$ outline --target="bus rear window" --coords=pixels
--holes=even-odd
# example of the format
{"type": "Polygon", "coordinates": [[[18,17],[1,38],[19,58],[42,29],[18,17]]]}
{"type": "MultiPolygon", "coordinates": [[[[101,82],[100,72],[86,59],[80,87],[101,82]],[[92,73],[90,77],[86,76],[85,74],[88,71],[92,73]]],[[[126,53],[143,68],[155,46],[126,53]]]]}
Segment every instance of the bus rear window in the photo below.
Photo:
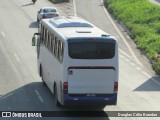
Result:
{"type": "Polygon", "coordinates": [[[69,48],[69,56],[74,59],[110,59],[114,57],[115,53],[115,42],[69,42],[68,46],[69,48]]]}

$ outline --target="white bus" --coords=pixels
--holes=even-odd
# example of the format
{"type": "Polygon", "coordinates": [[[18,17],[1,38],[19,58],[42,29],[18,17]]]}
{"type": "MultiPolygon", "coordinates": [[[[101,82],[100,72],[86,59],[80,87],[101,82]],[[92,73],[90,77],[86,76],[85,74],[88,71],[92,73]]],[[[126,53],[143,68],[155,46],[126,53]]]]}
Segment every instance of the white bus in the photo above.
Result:
{"type": "Polygon", "coordinates": [[[39,75],[41,76],[43,83],[47,85],[53,94],[54,92],[56,106],[57,105],[116,105],[117,101],[118,81],[118,45],[116,39],[98,28],[92,24],[80,18],[76,17],[57,17],[50,19],[44,19],[40,22],[39,27],[38,33],[35,33],[32,39],[32,44],[33,46],[37,45],[37,50],[38,67],[39,75]],[[37,39],[37,44],[36,43],[36,37],[37,39]],[[37,37],[34,36],[37,35],[37,37]]]}

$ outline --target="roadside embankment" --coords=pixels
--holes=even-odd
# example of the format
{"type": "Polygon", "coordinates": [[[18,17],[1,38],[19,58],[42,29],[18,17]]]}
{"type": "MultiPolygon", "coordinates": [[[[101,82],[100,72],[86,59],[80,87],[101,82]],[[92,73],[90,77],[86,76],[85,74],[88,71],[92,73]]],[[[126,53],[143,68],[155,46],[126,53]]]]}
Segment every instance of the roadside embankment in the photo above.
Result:
{"type": "Polygon", "coordinates": [[[157,74],[160,74],[160,21],[160,7],[150,3],[148,0],[104,0],[104,3],[107,8],[112,15],[117,19],[122,22],[129,31],[131,34],[130,36],[134,41],[137,45],[137,46],[151,61],[153,68],[157,74]]]}

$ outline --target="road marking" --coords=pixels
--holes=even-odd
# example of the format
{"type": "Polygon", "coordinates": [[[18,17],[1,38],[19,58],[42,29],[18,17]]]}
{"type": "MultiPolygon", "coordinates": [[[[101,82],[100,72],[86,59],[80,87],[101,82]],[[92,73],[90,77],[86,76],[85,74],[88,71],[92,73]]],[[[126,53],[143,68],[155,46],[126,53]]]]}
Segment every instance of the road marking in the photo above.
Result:
{"type": "Polygon", "coordinates": [[[125,61],[130,62],[129,59],[125,58],[127,59],[124,59],[125,61]]]}
{"type": "MultiPolygon", "coordinates": [[[[109,14],[105,8],[104,5],[103,8],[106,14],[110,20],[112,24],[113,25],[120,36],[121,38],[124,42],[127,47],[135,60],[139,65],[143,67],[142,63],[140,62],[132,50],[130,46],[127,42],[126,40],[121,33],[111,18],[109,14]]],[[[103,0],[101,0],[102,4],[103,4],[103,0]]]]}
{"type": "Polygon", "coordinates": [[[77,17],[77,12],[76,7],[75,0],[73,0],[74,12],[74,16],[77,17]]]}
{"type": "Polygon", "coordinates": [[[36,94],[41,102],[45,102],[44,101],[39,92],[37,91],[39,90],[34,90],[36,94]]]}
{"type": "Polygon", "coordinates": [[[140,67],[136,67],[136,69],[141,70],[141,68],[140,67]]]}
{"type": "Polygon", "coordinates": [[[2,51],[6,57],[13,69],[19,81],[20,85],[24,85],[23,84],[21,80],[22,79],[21,76],[17,70],[16,66],[15,65],[12,61],[6,50],[2,44],[0,44],[0,49],[1,47],[2,51]]]}
{"type": "Polygon", "coordinates": [[[4,32],[2,31],[1,33],[4,38],[6,36],[4,32]]]}
{"type": "Polygon", "coordinates": [[[141,72],[149,78],[150,78],[152,77],[145,72],[143,71],[141,72]]]}
{"type": "Polygon", "coordinates": [[[133,66],[135,66],[135,64],[133,63],[129,63],[133,66]]]}
{"type": "Polygon", "coordinates": [[[123,54],[129,58],[131,58],[131,56],[130,56],[125,52],[121,49],[119,47],[119,51],[123,54]]]}
{"type": "Polygon", "coordinates": [[[20,60],[17,54],[15,52],[14,56],[15,56],[17,61],[21,61],[20,60]]]}

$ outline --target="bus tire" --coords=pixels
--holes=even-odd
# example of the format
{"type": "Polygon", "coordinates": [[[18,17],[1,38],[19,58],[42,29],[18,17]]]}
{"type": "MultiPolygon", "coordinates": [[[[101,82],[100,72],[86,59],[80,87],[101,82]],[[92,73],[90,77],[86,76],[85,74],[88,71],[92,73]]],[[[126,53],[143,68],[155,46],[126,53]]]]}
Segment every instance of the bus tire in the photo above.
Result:
{"type": "Polygon", "coordinates": [[[37,17],[37,22],[39,22],[38,15],[37,17]]]}
{"type": "Polygon", "coordinates": [[[47,85],[46,84],[44,81],[42,69],[41,64],[40,67],[40,74],[42,81],[43,85],[47,85]]]}
{"type": "Polygon", "coordinates": [[[61,106],[60,102],[58,100],[58,94],[56,86],[54,86],[54,101],[56,106],[59,107],[61,106]]]}

